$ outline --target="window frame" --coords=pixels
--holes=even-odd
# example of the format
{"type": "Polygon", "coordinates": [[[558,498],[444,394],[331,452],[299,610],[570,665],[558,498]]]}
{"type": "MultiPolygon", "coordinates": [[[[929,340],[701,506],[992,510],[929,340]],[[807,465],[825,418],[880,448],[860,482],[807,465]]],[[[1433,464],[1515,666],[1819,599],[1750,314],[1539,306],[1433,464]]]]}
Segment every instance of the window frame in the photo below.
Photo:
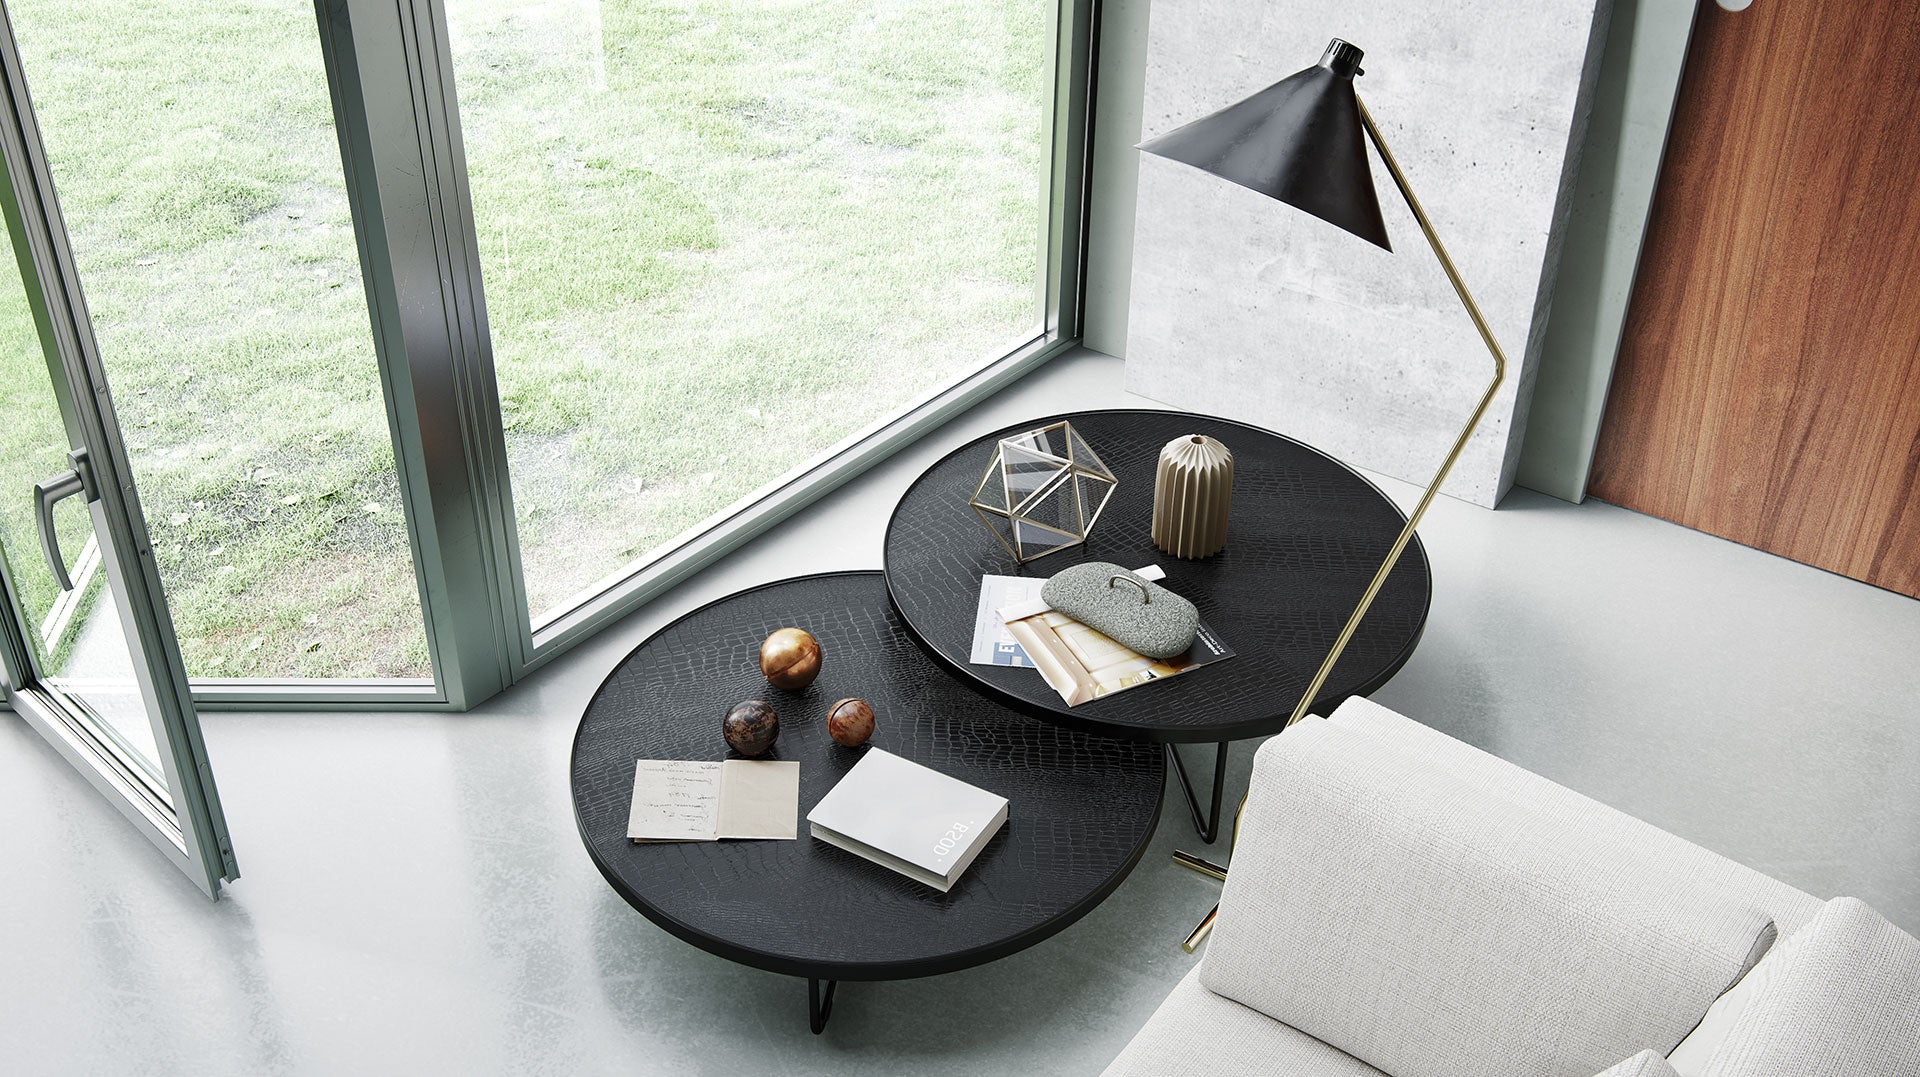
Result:
{"type": "Polygon", "coordinates": [[[1040,333],[1008,354],[983,361],[964,375],[863,428],[571,600],[567,609],[537,624],[528,606],[443,0],[314,0],[430,655],[432,680],[195,679],[192,698],[202,710],[467,709],[511,685],[806,506],[1076,345],[1081,334],[1099,0],[1053,0],[1047,76],[1055,93],[1044,134],[1051,162],[1044,200],[1040,333]]]}

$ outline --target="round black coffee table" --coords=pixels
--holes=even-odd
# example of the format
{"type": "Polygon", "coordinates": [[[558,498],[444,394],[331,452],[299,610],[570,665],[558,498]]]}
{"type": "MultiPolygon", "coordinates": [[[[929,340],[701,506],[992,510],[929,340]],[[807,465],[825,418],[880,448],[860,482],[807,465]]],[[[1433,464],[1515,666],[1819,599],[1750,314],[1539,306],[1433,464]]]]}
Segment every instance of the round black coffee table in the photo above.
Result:
{"type": "Polygon", "coordinates": [[[879,571],[805,576],[734,594],[682,617],[643,643],[611,673],[586,709],[574,741],[570,776],[578,826],[591,859],[620,896],[659,926],[702,949],[747,965],[808,979],[812,1029],[824,1028],[837,981],[911,978],[958,970],[1013,954],[1067,927],[1111,893],[1140,860],[1158,820],[1166,768],[1157,747],[1029,720],[946,676],[905,634],[889,606],[879,571]],[[947,894],[808,836],[805,815],[867,750],[838,747],[827,735],[822,717],[832,702],[851,695],[871,702],[878,720],[869,743],[1009,798],[1009,820],[947,894]],[[729,755],[720,733],[721,716],[733,702],[766,699],[780,712],[781,733],[768,758],[800,762],[798,840],[632,844],[626,834],[636,759],[721,760],[729,755]],[[766,634],[788,624],[813,632],[823,648],[823,671],[808,688],[794,693],[772,688],[757,670],[757,651],[766,634]]]}
{"type": "MultiPolygon", "coordinates": [[[[902,495],[884,539],[888,595],[908,630],[948,671],[990,698],[1050,722],[1092,732],[1164,743],[1201,836],[1210,843],[1217,834],[1228,741],[1276,733],[1283,727],[1406,520],[1379,488],[1342,463],[1300,442],[1242,423],[1176,411],[1107,409],[1032,419],[975,440],[935,463],[902,495]],[[1085,561],[1109,561],[1134,569],[1156,563],[1168,572],[1164,585],[1191,600],[1235,656],[1171,679],[1069,707],[1032,669],[969,663],[982,575],[1045,576],[1085,561]],[[1117,488],[1085,544],[1018,565],[967,507],[999,439],[1067,419],[1118,478],[1117,488]],[[1227,547],[1210,559],[1180,560],[1155,548],[1149,534],[1158,455],[1168,440],[1195,433],[1214,436],[1235,454],[1235,476],[1227,547]],[[1217,743],[1211,811],[1203,813],[1173,744],[1217,743]]],[[[1350,695],[1371,693],[1409,659],[1425,624],[1431,591],[1427,557],[1417,537],[1407,549],[1312,706],[1324,715],[1350,695]]]]}

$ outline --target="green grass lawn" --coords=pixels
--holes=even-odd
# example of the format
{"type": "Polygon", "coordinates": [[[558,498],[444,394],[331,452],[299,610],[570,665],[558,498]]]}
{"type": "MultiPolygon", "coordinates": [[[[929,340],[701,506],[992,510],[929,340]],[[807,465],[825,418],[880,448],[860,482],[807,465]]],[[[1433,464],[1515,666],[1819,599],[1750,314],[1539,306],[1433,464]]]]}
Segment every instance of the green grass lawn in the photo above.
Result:
{"type": "MultiPolygon", "coordinates": [[[[536,616],[875,418],[1032,334],[1037,327],[1047,7],[1032,0],[607,0],[448,0],[452,43],[527,584],[536,616]]],[[[299,0],[208,0],[184,4],[17,0],[9,4],[189,670],[196,676],[424,675],[427,655],[311,6],[299,0]]],[[[32,471],[61,439],[57,417],[27,401],[42,361],[29,331],[0,304],[0,385],[24,418],[0,431],[0,477],[32,471]]],[[[0,533],[16,572],[29,553],[10,503],[0,533]]]]}
{"type": "Polygon", "coordinates": [[[791,3],[527,4],[468,0],[450,5],[452,38],[531,605],[537,614],[973,362],[1002,353],[1036,326],[1045,9],[1033,0],[791,3]]]}

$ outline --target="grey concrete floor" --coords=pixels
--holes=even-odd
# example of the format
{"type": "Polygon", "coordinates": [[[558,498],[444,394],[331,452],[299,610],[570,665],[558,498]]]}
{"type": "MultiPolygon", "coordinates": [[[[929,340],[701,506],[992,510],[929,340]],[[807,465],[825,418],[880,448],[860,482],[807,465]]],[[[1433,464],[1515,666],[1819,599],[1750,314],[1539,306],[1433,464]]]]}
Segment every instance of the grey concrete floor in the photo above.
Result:
{"type": "MultiPolygon", "coordinates": [[[[622,904],[588,862],[573,827],[567,784],[569,739],[586,700],[608,670],[648,633],[689,608],[744,586],[801,572],[877,566],[887,509],[936,455],[987,429],[1056,410],[1125,404],[1118,361],[1087,353],[1055,364],[869,474],[472,714],[209,714],[202,719],[244,876],[217,905],[206,902],[20,720],[0,717],[0,1072],[12,1073],[819,1073],[1098,1073],[1192,963],[1175,945],[1216,897],[1216,885],[1168,863],[1173,848],[1201,848],[1173,799],[1148,858],[1108,902],[1054,939],[996,964],[928,980],[844,986],[826,1036],[807,1034],[803,983],[727,963],[669,937],[622,904]]],[[[1920,922],[1920,603],[1600,503],[1575,506],[1519,491],[1497,513],[1443,500],[1422,529],[1437,576],[1432,618],[1415,658],[1376,698],[1443,730],[1819,895],[1859,895],[1911,932],[1920,922]]],[[[1229,797],[1244,790],[1253,744],[1234,751],[1229,797]]]]}

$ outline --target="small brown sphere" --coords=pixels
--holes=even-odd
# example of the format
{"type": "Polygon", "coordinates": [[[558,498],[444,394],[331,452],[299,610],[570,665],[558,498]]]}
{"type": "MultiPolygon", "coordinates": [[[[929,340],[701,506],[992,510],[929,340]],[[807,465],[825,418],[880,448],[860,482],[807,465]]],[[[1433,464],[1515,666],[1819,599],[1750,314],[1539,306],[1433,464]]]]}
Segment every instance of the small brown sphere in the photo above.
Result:
{"type": "Polygon", "coordinates": [[[871,705],[857,698],[847,698],[835,702],[827,713],[826,722],[829,733],[833,740],[842,746],[853,747],[865,743],[874,732],[875,718],[871,705]]]}
{"type": "Polygon", "coordinates": [[[767,637],[760,650],[760,668],[767,680],[776,687],[788,690],[802,689],[811,683],[820,672],[822,661],[821,649],[815,637],[801,629],[789,627],[779,629],[767,637]]]}
{"type": "Polygon", "coordinates": [[[779,724],[776,710],[764,700],[748,700],[737,704],[729,710],[723,721],[723,735],[729,746],[744,756],[759,756],[771,749],[779,733],[779,724]]]}

